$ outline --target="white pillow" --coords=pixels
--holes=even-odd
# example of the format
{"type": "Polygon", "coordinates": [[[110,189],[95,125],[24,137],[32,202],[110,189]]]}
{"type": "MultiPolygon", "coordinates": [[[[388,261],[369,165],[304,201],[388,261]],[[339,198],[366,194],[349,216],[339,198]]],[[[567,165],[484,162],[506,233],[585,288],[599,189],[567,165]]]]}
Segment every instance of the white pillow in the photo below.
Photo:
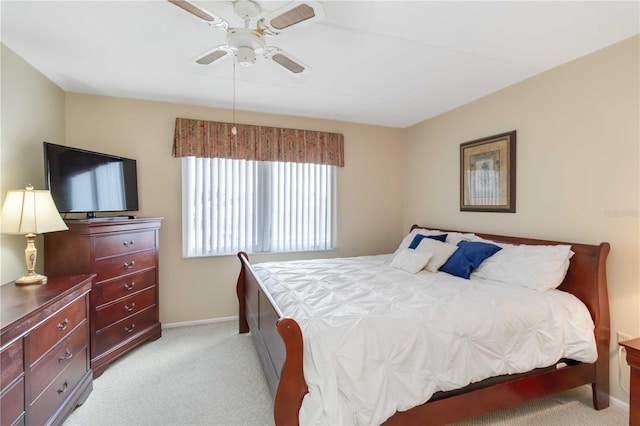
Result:
{"type": "Polygon", "coordinates": [[[433,253],[427,251],[405,248],[401,248],[396,254],[391,264],[392,267],[414,274],[422,270],[433,255],[433,253]]]}
{"type": "MultiPolygon", "coordinates": [[[[446,243],[457,245],[458,242],[462,240],[469,241],[473,240],[475,236],[475,234],[471,233],[466,233],[451,232],[447,233],[446,243]]],[[[447,232],[443,232],[441,233],[445,233],[447,232]]]]}
{"type": "Polygon", "coordinates": [[[471,240],[471,241],[478,242],[483,242],[496,245],[503,248],[508,247],[514,247],[518,245],[504,243],[482,238],[476,235],[474,235],[474,236],[471,240]]]}
{"type": "Polygon", "coordinates": [[[417,251],[426,251],[432,253],[433,255],[428,261],[424,269],[430,272],[437,272],[438,270],[458,248],[457,246],[429,238],[423,238],[416,249],[417,251]]]}
{"type": "Polygon", "coordinates": [[[557,288],[565,278],[573,253],[570,245],[516,245],[500,244],[504,248],[484,261],[471,275],[475,278],[480,278],[510,283],[542,291],[557,288]]]}

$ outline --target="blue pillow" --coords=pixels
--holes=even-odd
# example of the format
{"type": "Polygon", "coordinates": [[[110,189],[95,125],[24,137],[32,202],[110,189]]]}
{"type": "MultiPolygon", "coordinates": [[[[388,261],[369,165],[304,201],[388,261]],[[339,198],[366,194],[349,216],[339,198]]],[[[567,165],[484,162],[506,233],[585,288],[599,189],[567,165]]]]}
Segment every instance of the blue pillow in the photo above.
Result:
{"type": "Polygon", "coordinates": [[[408,248],[411,249],[416,249],[420,243],[424,238],[429,238],[443,242],[445,242],[446,238],[448,234],[432,235],[427,235],[417,234],[412,241],[408,248]]]}
{"type": "Polygon", "coordinates": [[[471,242],[463,240],[457,243],[458,248],[439,269],[439,270],[450,274],[456,276],[468,279],[473,271],[486,259],[502,249],[500,247],[492,244],[481,242],[471,242]]]}

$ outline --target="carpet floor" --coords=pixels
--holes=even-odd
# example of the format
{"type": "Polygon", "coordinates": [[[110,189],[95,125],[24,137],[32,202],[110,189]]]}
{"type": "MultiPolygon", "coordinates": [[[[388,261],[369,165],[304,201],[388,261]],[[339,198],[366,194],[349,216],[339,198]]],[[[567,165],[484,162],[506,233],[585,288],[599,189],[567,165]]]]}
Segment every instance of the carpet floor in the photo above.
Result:
{"type": "MultiPolygon", "coordinates": [[[[161,339],[143,345],[114,363],[94,383],[94,389],[86,402],[71,413],[63,426],[191,425],[273,425],[272,410],[272,399],[250,336],[237,334],[237,321],[166,329],[161,339]]],[[[576,389],[462,422],[456,425],[544,425],[571,426],[575,425],[620,426],[628,425],[628,411],[613,406],[600,411],[592,409],[589,386],[576,389]]]]}

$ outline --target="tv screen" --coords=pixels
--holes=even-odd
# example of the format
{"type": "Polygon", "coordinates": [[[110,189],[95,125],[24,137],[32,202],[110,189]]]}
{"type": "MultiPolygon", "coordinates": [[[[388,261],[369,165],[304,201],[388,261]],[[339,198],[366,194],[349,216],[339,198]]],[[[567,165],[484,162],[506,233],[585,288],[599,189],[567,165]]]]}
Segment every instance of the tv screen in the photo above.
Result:
{"type": "Polygon", "coordinates": [[[59,213],[86,213],[86,218],[94,218],[98,212],[115,212],[134,211],[138,210],[137,171],[136,160],[112,155],[44,142],[45,185],[50,191],[59,213]]]}

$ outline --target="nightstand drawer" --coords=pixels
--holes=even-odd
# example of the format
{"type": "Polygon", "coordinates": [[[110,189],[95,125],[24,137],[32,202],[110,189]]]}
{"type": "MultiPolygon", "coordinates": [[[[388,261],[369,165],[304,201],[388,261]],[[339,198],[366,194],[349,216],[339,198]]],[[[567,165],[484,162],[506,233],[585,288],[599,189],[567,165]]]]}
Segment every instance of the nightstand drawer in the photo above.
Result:
{"type": "Polygon", "coordinates": [[[105,306],[96,310],[95,315],[95,329],[99,330],[132,315],[133,315],[155,304],[156,298],[156,290],[154,286],[146,289],[118,302],[105,306]]]}
{"type": "Polygon", "coordinates": [[[31,407],[31,411],[30,424],[37,425],[44,425],[64,402],[70,392],[72,392],[83,377],[87,373],[86,364],[86,357],[80,356],[72,359],[71,363],[66,366],[60,375],[55,378],[33,403],[31,407]]]}
{"type": "Polygon", "coordinates": [[[156,266],[157,250],[149,250],[147,251],[129,254],[96,261],[96,270],[97,276],[95,282],[97,283],[112,278],[127,274],[133,273],[156,266]]]}
{"type": "Polygon", "coordinates": [[[95,255],[96,259],[150,249],[156,247],[156,243],[155,230],[118,234],[101,237],[97,237],[95,241],[95,255]]]}
{"type": "Polygon", "coordinates": [[[38,396],[61,371],[76,358],[81,358],[87,361],[87,345],[88,327],[86,322],[77,328],[66,338],[60,342],[32,368],[31,383],[31,400],[35,400],[38,396]]]}
{"type": "Polygon", "coordinates": [[[20,339],[3,349],[0,355],[0,390],[3,390],[18,377],[24,372],[23,357],[23,340],[20,339]]]}
{"type": "Polygon", "coordinates": [[[79,324],[86,319],[87,308],[85,302],[85,298],[83,297],[76,300],[55,314],[42,324],[34,329],[30,334],[29,345],[29,366],[34,363],[59,341],[65,337],[79,324]]]}
{"type": "Polygon", "coordinates": [[[123,320],[97,332],[96,331],[95,341],[96,354],[92,354],[92,357],[103,353],[115,346],[115,345],[128,339],[134,336],[157,323],[156,307],[151,307],[123,320]]]}
{"type": "Polygon", "coordinates": [[[156,269],[155,268],[134,274],[127,274],[126,276],[108,281],[103,281],[95,285],[92,294],[93,301],[96,308],[113,301],[130,295],[139,291],[156,285],[156,269]]]}
{"type": "MultiPolygon", "coordinates": [[[[0,398],[0,425],[12,425],[18,418],[24,414],[25,403],[24,398],[25,382],[23,377],[4,393],[0,398]]],[[[23,418],[23,422],[18,424],[24,424],[24,416],[23,418]]]]}

